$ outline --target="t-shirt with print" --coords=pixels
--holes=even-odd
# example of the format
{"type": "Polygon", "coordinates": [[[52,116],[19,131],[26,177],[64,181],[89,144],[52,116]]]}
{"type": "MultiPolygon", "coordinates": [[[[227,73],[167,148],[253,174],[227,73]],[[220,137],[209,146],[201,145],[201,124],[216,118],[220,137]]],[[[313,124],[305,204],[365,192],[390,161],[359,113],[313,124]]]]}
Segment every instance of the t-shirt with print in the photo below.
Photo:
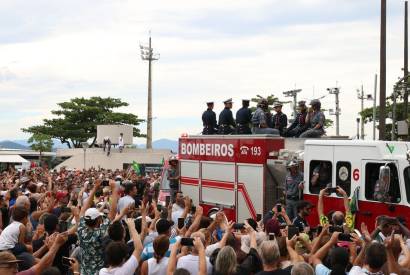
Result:
{"type": "Polygon", "coordinates": [[[78,229],[78,235],[80,246],[80,255],[82,264],[81,265],[81,275],[93,275],[98,273],[104,266],[104,253],[103,238],[107,231],[111,221],[107,218],[103,217],[103,221],[100,227],[92,229],[88,227],[85,223],[84,217],[80,217],[80,223],[78,229]]]}

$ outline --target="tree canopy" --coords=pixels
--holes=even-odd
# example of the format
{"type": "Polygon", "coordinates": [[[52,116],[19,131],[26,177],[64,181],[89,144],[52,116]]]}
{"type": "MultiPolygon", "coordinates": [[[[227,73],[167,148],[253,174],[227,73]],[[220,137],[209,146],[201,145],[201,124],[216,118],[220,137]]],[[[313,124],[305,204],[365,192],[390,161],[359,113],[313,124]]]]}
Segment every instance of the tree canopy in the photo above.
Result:
{"type": "Polygon", "coordinates": [[[34,133],[28,140],[31,149],[40,152],[47,152],[51,151],[53,146],[53,142],[50,136],[44,134],[38,133],[34,133]]]}
{"type": "Polygon", "coordinates": [[[93,139],[91,146],[95,144],[97,136],[97,125],[112,124],[125,124],[134,126],[133,134],[135,138],[143,136],[137,127],[143,120],[139,119],[136,115],[129,113],[116,112],[113,110],[130,105],[117,98],[110,98],[92,97],[90,98],[74,98],[67,102],[58,103],[59,109],[50,111],[56,118],[44,119],[42,125],[37,125],[22,129],[25,132],[45,135],[59,140],[70,148],[74,148],[81,147],[81,142],[85,142],[90,139],[93,139]]]}
{"type": "MultiPolygon", "coordinates": [[[[396,121],[405,120],[404,108],[405,106],[403,100],[403,91],[399,89],[396,93],[396,121]]],[[[361,116],[365,123],[373,122],[373,107],[369,108],[363,109],[363,112],[359,112],[360,117],[361,116]]],[[[393,94],[386,98],[386,117],[393,113],[393,94]]],[[[387,140],[391,140],[392,136],[392,123],[386,123],[386,127],[385,138],[387,140]]],[[[378,122],[380,113],[380,106],[376,106],[376,122],[378,122]]],[[[408,116],[406,120],[410,120],[410,116],[408,116]]],[[[409,110],[410,112],[410,107],[409,110]]],[[[397,132],[396,134],[397,137],[397,132]]],[[[397,131],[397,127],[396,130],[397,131]]]]}

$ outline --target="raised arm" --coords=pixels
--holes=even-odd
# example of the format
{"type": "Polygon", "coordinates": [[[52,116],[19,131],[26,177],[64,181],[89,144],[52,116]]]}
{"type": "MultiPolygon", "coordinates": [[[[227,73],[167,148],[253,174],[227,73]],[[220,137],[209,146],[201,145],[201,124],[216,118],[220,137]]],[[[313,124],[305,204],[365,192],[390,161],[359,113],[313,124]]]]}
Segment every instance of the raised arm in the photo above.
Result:
{"type": "Polygon", "coordinates": [[[112,221],[114,220],[117,212],[117,207],[119,196],[115,181],[114,180],[110,180],[110,185],[112,193],[111,196],[111,200],[110,211],[108,215],[108,218],[112,221]]]}
{"type": "Polygon", "coordinates": [[[191,225],[188,229],[184,236],[188,237],[192,235],[191,234],[197,230],[200,224],[203,213],[203,209],[202,207],[198,205],[196,208],[195,218],[191,225]]]}
{"type": "Polygon", "coordinates": [[[199,266],[198,275],[207,275],[207,269],[206,267],[207,263],[206,259],[204,246],[200,238],[199,237],[195,237],[194,240],[194,246],[198,252],[199,264],[199,266]]]}
{"type": "MultiPolygon", "coordinates": [[[[325,195],[326,191],[327,188],[323,188],[325,189],[320,190],[318,201],[318,208],[317,206],[318,212],[319,220],[321,223],[321,217],[324,216],[324,212],[323,199],[325,195]]],[[[322,224],[321,224],[322,226],[324,225],[322,224]]]]}
{"type": "Polygon", "coordinates": [[[295,247],[297,240],[297,236],[294,236],[290,241],[287,237],[286,240],[287,249],[290,259],[291,263],[294,264],[298,262],[303,262],[304,260],[302,256],[298,255],[299,254],[295,251],[295,247]]]}
{"type": "Polygon", "coordinates": [[[337,186],[337,193],[338,193],[343,196],[343,199],[345,211],[346,215],[348,213],[350,213],[349,200],[348,196],[347,195],[347,194],[344,189],[339,186],[337,186]]]}
{"type": "Polygon", "coordinates": [[[128,227],[131,239],[132,239],[134,244],[134,248],[133,255],[138,259],[136,260],[140,261],[140,256],[143,249],[142,243],[139,235],[135,227],[135,224],[134,219],[130,218],[129,217],[126,221],[126,223],[128,227]]]}
{"type": "Polygon", "coordinates": [[[173,245],[170,257],[169,258],[167,270],[167,275],[173,275],[175,270],[176,270],[177,260],[177,256],[178,252],[181,247],[181,245],[180,240],[173,245]]]}
{"type": "Polygon", "coordinates": [[[67,238],[67,236],[63,234],[58,234],[54,242],[49,249],[49,250],[40,260],[37,264],[32,267],[32,269],[36,275],[40,275],[43,270],[52,265],[53,262],[56,255],[56,254],[62,245],[66,242],[67,238]]]}
{"type": "Polygon", "coordinates": [[[78,208],[79,207],[71,207],[71,211],[73,216],[73,219],[75,219],[75,225],[73,226],[67,231],[68,235],[71,235],[76,234],[79,224],[80,216],[80,212],[78,208]]]}
{"type": "Polygon", "coordinates": [[[338,239],[338,237],[341,232],[334,232],[332,235],[330,240],[323,246],[312,256],[311,255],[311,260],[314,266],[318,265],[318,264],[322,263],[323,258],[327,255],[330,249],[337,243],[338,239]]]}
{"type": "Polygon", "coordinates": [[[93,202],[94,196],[96,192],[101,185],[101,180],[99,179],[97,179],[94,184],[94,186],[89,195],[89,196],[81,209],[80,213],[80,217],[84,216],[86,210],[90,208],[93,202]]]}

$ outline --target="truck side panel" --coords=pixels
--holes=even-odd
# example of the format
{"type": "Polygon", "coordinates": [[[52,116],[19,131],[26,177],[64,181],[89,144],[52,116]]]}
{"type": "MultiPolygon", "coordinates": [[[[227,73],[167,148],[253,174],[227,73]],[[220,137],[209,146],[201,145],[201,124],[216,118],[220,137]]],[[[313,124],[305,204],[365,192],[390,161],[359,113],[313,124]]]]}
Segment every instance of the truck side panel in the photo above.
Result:
{"type": "Polygon", "coordinates": [[[250,217],[256,218],[256,214],[263,214],[264,192],[264,169],[263,165],[241,164],[237,164],[238,174],[238,185],[237,220],[240,222],[250,217]]]}
{"type": "Polygon", "coordinates": [[[226,206],[231,206],[231,207],[235,205],[235,195],[234,191],[235,177],[235,165],[232,163],[224,163],[202,162],[202,177],[201,182],[202,190],[202,195],[201,200],[206,203],[210,203],[219,204],[226,206]]]}

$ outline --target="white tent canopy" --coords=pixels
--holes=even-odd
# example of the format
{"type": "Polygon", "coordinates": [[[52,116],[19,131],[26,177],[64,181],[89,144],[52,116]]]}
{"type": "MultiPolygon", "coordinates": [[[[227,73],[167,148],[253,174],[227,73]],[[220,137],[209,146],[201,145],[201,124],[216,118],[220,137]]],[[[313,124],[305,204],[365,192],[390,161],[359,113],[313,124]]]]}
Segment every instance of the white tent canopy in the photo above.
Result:
{"type": "Polygon", "coordinates": [[[28,161],[19,155],[0,155],[0,163],[25,163],[30,162],[28,161]]]}

